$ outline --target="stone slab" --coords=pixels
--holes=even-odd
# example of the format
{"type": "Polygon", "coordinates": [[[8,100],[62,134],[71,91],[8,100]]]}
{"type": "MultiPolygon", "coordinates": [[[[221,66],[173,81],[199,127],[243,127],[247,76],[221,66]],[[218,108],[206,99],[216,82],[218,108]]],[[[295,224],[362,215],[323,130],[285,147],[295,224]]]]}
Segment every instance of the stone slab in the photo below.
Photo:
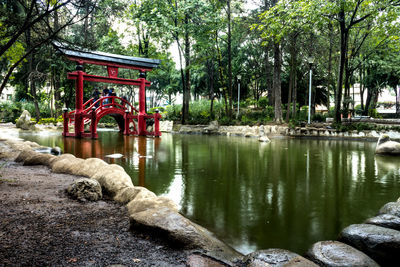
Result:
{"type": "Polygon", "coordinates": [[[344,229],[339,236],[339,241],[346,243],[363,252],[375,260],[378,264],[386,266],[392,265],[396,267],[399,262],[400,248],[400,232],[396,230],[391,229],[369,224],[353,224],[344,229]]]}
{"type": "Polygon", "coordinates": [[[341,242],[335,241],[322,241],[314,244],[312,246],[307,253],[307,257],[317,264],[322,266],[337,267],[353,267],[357,266],[374,267],[380,266],[377,263],[364,253],[348,245],[341,242]]]}

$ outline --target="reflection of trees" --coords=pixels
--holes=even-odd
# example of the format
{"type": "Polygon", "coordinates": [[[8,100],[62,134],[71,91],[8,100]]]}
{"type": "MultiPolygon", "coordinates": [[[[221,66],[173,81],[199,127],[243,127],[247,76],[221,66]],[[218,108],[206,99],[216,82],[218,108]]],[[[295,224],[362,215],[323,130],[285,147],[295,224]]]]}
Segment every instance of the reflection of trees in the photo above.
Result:
{"type": "Polygon", "coordinates": [[[80,153],[85,157],[117,153],[125,154],[123,165],[137,185],[141,181],[148,188],[159,195],[171,192],[182,195],[181,203],[182,207],[181,212],[191,219],[208,228],[230,244],[236,247],[246,244],[258,249],[273,247],[280,247],[302,253],[314,241],[336,238],[339,231],[351,223],[360,223],[369,216],[373,216],[382,205],[397,198],[400,187],[398,181],[400,174],[397,169],[398,158],[380,157],[374,155],[375,143],[323,140],[274,140],[269,144],[261,144],[256,140],[240,138],[213,137],[190,135],[163,135],[161,139],[120,136],[116,133],[103,132],[100,140],[90,140],[67,138],[65,147],[75,154],[80,153]],[[173,191],[171,186],[181,178],[182,191],[173,191]],[[139,155],[153,157],[139,159],[139,155]],[[141,179],[140,170],[145,170],[141,179]]]}
{"type": "MultiPolygon", "coordinates": [[[[365,201],[376,183],[373,148],[369,143],[340,141],[296,140],[275,140],[267,146],[261,146],[258,142],[245,139],[188,136],[182,137],[182,150],[189,146],[189,152],[182,152],[182,155],[188,155],[189,168],[185,171],[185,193],[182,203],[182,212],[195,221],[207,227],[229,243],[238,246],[243,243],[254,244],[259,248],[282,247],[302,252],[313,242],[324,239],[335,238],[340,230],[351,223],[363,221],[372,208],[365,206],[365,201]],[[309,168],[307,174],[307,154],[309,158],[309,168]],[[192,141],[183,141],[189,137],[192,141]]],[[[380,203],[379,198],[375,198],[375,203],[380,203]]],[[[372,211],[376,212],[377,206],[372,211]]]]}

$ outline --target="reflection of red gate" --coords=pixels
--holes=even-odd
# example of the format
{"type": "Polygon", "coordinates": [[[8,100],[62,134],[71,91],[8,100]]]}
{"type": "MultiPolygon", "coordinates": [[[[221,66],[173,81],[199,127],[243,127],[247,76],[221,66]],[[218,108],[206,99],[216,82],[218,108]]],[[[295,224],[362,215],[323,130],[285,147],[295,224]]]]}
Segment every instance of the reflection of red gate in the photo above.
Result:
{"type": "Polygon", "coordinates": [[[160,136],[159,125],[160,114],[156,113],[151,115],[145,113],[145,87],[150,86],[150,82],[145,79],[145,72],[149,71],[160,64],[160,60],[137,58],[98,52],[85,52],[69,49],[64,47],[59,44],[55,44],[56,48],[59,50],[71,60],[77,62],[76,72],[68,73],[68,79],[76,80],[76,109],[71,112],[64,111],[64,125],[63,136],[86,137],[97,138],[97,123],[104,115],[110,115],[115,118],[121,131],[126,135],[147,135],[160,136]],[[83,104],[83,81],[87,81],[119,84],[139,86],[139,111],[135,108],[127,101],[119,97],[112,96],[99,98],[95,103],[92,99],[83,104]],[[101,65],[107,67],[108,76],[99,76],[86,74],[83,70],[83,63],[101,65]],[[118,68],[123,68],[139,70],[140,74],[138,79],[126,79],[118,77],[118,68]],[[153,132],[146,131],[146,120],[154,120],[153,132]],[[90,132],[84,132],[84,124],[90,123],[90,132]],[[73,133],[69,132],[69,124],[73,124],[75,128],[73,133]]]}

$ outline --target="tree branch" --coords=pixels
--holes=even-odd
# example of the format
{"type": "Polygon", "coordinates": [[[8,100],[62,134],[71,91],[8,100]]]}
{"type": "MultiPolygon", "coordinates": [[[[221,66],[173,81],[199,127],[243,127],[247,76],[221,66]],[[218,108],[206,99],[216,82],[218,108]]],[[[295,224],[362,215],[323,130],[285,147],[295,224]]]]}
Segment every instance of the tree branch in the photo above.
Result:
{"type": "Polygon", "coordinates": [[[57,6],[56,6],[52,9],[48,10],[48,9],[43,13],[37,17],[37,18],[30,22],[27,21],[29,21],[29,17],[28,15],[30,15],[34,5],[35,0],[32,0],[32,5],[26,19],[23,25],[22,26],[17,32],[5,45],[0,48],[0,57],[9,49],[26,30],[53,12],[68,4],[71,0],[68,0],[61,4],[57,6]]]}

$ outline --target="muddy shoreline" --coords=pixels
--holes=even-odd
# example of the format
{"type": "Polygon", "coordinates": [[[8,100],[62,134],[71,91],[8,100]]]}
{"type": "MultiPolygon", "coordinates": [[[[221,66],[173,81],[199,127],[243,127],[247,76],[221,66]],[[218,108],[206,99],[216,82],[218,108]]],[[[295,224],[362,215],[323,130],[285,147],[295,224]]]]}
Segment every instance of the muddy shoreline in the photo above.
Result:
{"type": "Polygon", "coordinates": [[[2,159],[0,163],[3,167],[0,170],[0,226],[0,266],[104,266],[118,264],[129,266],[187,266],[188,256],[194,252],[175,247],[164,240],[131,229],[125,206],[108,200],[103,200],[96,202],[81,202],[69,199],[64,190],[78,177],[72,175],[52,173],[46,166],[23,166],[19,163],[2,159]]]}

